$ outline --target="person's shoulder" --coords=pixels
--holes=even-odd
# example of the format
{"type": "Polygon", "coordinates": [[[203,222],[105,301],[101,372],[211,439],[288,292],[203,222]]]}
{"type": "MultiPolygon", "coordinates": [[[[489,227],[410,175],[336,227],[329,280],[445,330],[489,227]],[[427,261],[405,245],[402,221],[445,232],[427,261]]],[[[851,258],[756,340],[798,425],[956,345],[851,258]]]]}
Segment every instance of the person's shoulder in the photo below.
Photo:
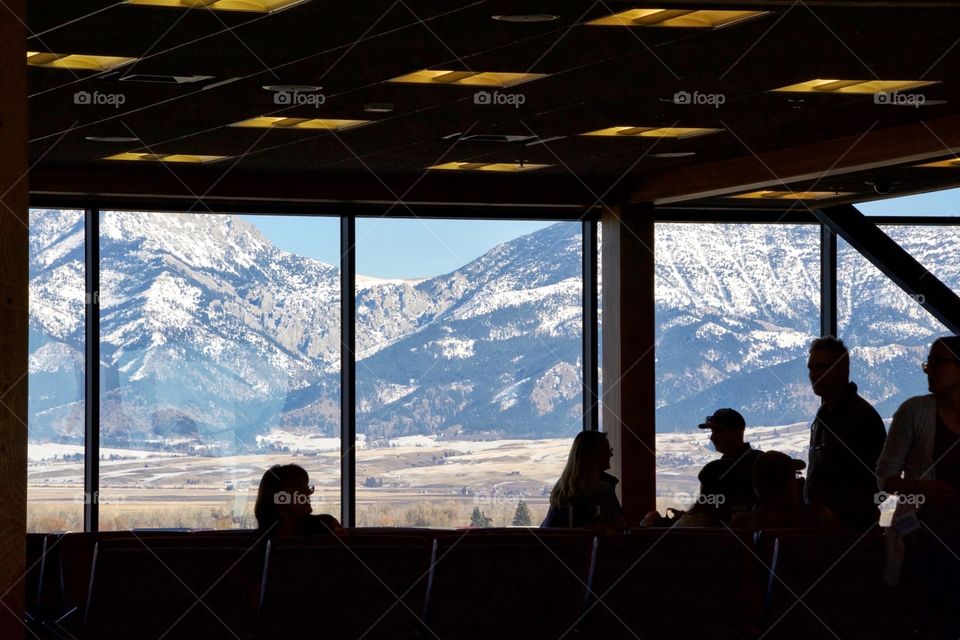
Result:
{"type": "Polygon", "coordinates": [[[882,418],[872,403],[857,392],[854,395],[853,404],[854,410],[864,418],[874,422],[878,422],[882,424],[882,418]]]}
{"type": "Polygon", "coordinates": [[[707,462],[702,468],[698,474],[698,479],[701,484],[712,485],[716,484],[728,471],[730,467],[730,461],[723,458],[707,462]]]}
{"type": "Polygon", "coordinates": [[[337,518],[329,514],[312,514],[304,518],[304,527],[307,534],[341,534],[344,530],[337,518]]]}
{"type": "Polygon", "coordinates": [[[619,483],[619,479],[612,475],[606,472],[602,472],[600,478],[600,484],[605,485],[614,490],[619,483]]]}
{"type": "Polygon", "coordinates": [[[901,404],[896,413],[904,415],[916,413],[935,408],[936,404],[935,397],[931,394],[910,397],[901,404]]]}

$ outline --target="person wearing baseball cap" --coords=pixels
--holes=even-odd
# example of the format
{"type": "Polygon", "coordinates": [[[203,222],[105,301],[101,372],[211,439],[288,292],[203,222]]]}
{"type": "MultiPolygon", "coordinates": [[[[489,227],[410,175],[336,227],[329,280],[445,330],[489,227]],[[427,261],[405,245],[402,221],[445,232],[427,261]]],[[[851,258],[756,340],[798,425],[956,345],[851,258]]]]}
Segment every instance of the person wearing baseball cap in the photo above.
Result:
{"type": "Polygon", "coordinates": [[[715,490],[724,496],[723,520],[726,524],[736,512],[748,511],[753,508],[757,501],[753,486],[752,471],[755,460],[762,452],[744,441],[745,420],[739,412],[731,408],[720,408],[707,418],[697,427],[711,430],[710,440],[717,452],[721,454],[720,460],[710,464],[712,476],[716,475],[715,490]]]}

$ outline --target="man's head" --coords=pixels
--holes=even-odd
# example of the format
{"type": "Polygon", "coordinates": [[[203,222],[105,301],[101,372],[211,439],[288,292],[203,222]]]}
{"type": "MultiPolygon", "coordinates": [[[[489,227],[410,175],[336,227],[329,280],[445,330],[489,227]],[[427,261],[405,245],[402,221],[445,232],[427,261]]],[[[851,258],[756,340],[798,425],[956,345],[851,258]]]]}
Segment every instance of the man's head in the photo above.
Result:
{"type": "Polygon", "coordinates": [[[842,341],[832,336],[814,339],[810,347],[807,367],[813,391],[817,396],[834,396],[843,392],[849,385],[849,376],[850,364],[848,351],[842,341]]]}
{"type": "Polygon", "coordinates": [[[744,445],[744,438],[745,420],[740,413],[731,408],[717,409],[711,416],[707,416],[704,423],[700,424],[699,429],[711,429],[710,439],[718,453],[725,454],[734,453],[744,445]]]}
{"type": "Polygon", "coordinates": [[[931,392],[937,394],[947,394],[960,392],[960,336],[948,336],[937,339],[932,345],[927,360],[924,364],[924,370],[928,377],[928,387],[931,392]]]}

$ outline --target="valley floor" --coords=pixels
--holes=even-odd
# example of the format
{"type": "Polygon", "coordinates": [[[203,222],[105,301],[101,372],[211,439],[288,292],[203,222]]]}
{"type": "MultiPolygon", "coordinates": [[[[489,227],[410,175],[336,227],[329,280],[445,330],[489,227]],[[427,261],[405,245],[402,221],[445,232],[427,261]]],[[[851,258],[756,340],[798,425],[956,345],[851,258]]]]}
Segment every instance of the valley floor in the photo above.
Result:
{"type": "MultiPolygon", "coordinates": [[[[472,512],[477,508],[496,526],[511,526],[519,501],[525,502],[530,512],[532,525],[540,522],[547,511],[549,491],[560,474],[569,451],[571,438],[527,440],[455,441],[419,436],[392,440],[389,446],[361,446],[357,451],[357,509],[359,526],[408,526],[461,527],[469,525],[472,512]]],[[[265,469],[274,464],[296,463],[306,468],[316,489],[312,502],[315,512],[340,513],[340,451],[326,442],[326,450],[304,448],[298,453],[269,453],[219,457],[162,454],[113,448],[101,459],[100,526],[102,530],[159,527],[210,528],[250,528],[256,526],[253,510],[258,483],[265,469]]],[[[81,448],[75,445],[32,445],[28,482],[28,525],[31,531],[82,531],[83,495],[82,463],[71,459],[81,448]]],[[[705,432],[693,431],[657,435],[657,507],[662,513],[666,507],[686,508],[696,496],[698,488],[696,476],[701,466],[718,455],[707,447],[705,432]]],[[[806,458],[807,424],[747,429],[747,439],[763,450],[780,450],[795,457],[806,458]]]]}

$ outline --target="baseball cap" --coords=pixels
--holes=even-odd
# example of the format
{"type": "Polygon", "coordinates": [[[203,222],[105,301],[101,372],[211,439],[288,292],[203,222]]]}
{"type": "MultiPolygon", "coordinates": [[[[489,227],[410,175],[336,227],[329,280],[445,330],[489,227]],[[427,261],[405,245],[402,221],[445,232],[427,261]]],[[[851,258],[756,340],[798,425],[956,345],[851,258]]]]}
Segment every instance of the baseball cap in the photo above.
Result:
{"type": "Polygon", "coordinates": [[[704,422],[697,426],[701,429],[711,429],[719,427],[729,427],[743,429],[746,425],[743,416],[738,412],[731,408],[722,408],[717,410],[710,416],[706,417],[704,422]]]}

